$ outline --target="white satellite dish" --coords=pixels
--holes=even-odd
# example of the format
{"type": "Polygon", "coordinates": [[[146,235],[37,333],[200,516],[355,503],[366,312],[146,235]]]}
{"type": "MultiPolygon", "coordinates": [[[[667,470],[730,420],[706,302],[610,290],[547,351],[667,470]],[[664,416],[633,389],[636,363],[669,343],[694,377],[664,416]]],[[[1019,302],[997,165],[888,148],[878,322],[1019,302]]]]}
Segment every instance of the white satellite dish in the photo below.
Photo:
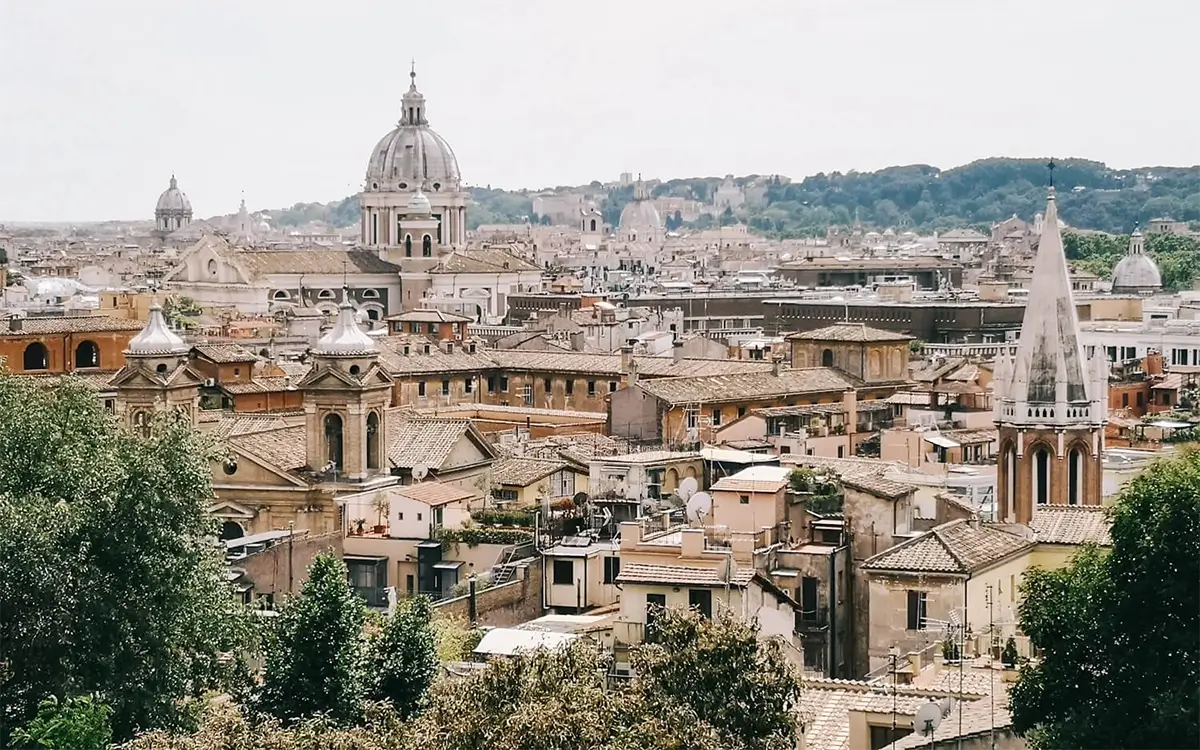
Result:
{"type": "Polygon", "coordinates": [[[706,492],[697,492],[690,497],[686,504],[686,513],[687,517],[690,522],[700,522],[711,515],[712,505],[712,498],[710,494],[706,492]]]}
{"type": "Polygon", "coordinates": [[[699,488],[697,479],[690,477],[686,477],[679,484],[676,493],[684,503],[693,496],[699,488]]]}
{"type": "Polygon", "coordinates": [[[429,467],[423,463],[419,463],[412,468],[412,476],[414,480],[419,482],[428,476],[429,472],[429,467]]]}
{"type": "Polygon", "coordinates": [[[943,715],[942,707],[931,698],[928,702],[922,705],[916,713],[914,721],[914,728],[924,736],[928,736],[934,732],[941,722],[943,715]]]}

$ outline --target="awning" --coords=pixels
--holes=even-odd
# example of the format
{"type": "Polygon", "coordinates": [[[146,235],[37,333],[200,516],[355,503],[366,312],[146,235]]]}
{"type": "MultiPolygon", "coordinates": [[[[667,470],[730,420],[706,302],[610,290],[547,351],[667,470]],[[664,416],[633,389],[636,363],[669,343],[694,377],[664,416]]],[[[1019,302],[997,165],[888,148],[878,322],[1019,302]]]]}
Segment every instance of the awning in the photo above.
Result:
{"type": "Polygon", "coordinates": [[[433,568],[440,570],[458,570],[463,565],[463,561],[444,561],[433,564],[433,568]]]}
{"type": "Polygon", "coordinates": [[[952,448],[961,447],[961,444],[949,438],[936,434],[926,434],[922,436],[925,441],[942,448],[952,448]]]}
{"type": "Polygon", "coordinates": [[[1149,426],[1161,429],[1179,429],[1188,428],[1194,426],[1190,423],[1170,420],[1160,420],[1149,423],[1149,426]]]}

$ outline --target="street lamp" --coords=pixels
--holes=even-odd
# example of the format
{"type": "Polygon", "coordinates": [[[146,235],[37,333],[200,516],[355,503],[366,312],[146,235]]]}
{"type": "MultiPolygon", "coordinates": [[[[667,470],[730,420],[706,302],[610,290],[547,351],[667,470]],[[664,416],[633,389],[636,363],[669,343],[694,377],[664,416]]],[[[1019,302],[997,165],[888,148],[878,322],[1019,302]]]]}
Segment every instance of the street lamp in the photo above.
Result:
{"type": "Polygon", "coordinates": [[[892,712],[891,743],[893,750],[895,746],[897,725],[897,662],[900,652],[897,646],[893,645],[889,649],[888,653],[891,665],[891,676],[893,701],[892,712]]]}

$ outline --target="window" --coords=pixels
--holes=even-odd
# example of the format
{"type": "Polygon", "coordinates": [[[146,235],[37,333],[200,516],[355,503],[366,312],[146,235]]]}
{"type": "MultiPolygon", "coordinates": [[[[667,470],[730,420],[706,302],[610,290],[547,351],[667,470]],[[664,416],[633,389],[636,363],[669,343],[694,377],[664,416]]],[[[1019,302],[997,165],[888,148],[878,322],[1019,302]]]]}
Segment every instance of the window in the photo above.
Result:
{"type": "Polygon", "coordinates": [[[412,239],[411,235],[406,235],[404,239],[405,255],[407,257],[412,257],[412,239]]]}
{"type": "Polygon", "coordinates": [[[499,378],[500,391],[504,392],[508,392],[509,388],[509,379],[507,375],[501,375],[499,378]]]}
{"type": "Polygon", "coordinates": [[[651,642],[654,640],[656,623],[664,614],[666,607],[666,594],[646,594],[646,619],[645,640],[651,642]]]}
{"type": "Polygon", "coordinates": [[[870,750],[879,750],[893,746],[896,741],[912,733],[913,729],[906,727],[897,726],[894,730],[890,725],[869,725],[870,731],[870,750]]]}
{"type": "Polygon", "coordinates": [[[821,357],[821,362],[823,367],[832,367],[834,362],[834,355],[832,349],[823,349],[821,357]]]}
{"type": "Polygon", "coordinates": [[[1033,457],[1033,465],[1034,495],[1037,505],[1044,505],[1050,502],[1050,454],[1049,449],[1043,446],[1035,450],[1033,457]]]}
{"type": "Polygon", "coordinates": [[[555,560],[553,564],[553,585],[574,585],[574,564],[573,560],[555,560]]]}
{"type": "Polygon", "coordinates": [[[431,257],[432,253],[432,239],[430,235],[424,235],[422,239],[422,257],[431,257]]]}
{"type": "Polygon", "coordinates": [[[514,501],[518,499],[518,491],[510,489],[494,489],[492,493],[495,500],[514,501]]]}
{"type": "Polygon", "coordinates": [[[614,392],[618,389],[618,385],[617,381],[609,381],[609,391],[610,393],[614,392]]]}
{"type": "Polygon", "coordinates": [[[548,394],[552,392],[552,382],[550,378],[545,378],[543,383],[545,392],[548,394]]]}
{"type": "Polygon", "coordinates": [[[1068,454],[1068,503],[1074,505],[1081,504],[1082,498],[1083,452],[1077,447],[1071,449],[1068,454]]]}
{"type": "Polygon", "coordinates": [[[441,386],[441,392],[443,396],[450,396],[450,380],[443,378],[441,386]]]}
{"type": "Polygon", "coordinates": [[[35,342],[28,345],[24,350],[23,363],[24,370],[28,371],[35,370],[43,370],[48,369],[48,350],[44,345],[38,342],[35,342]]]}
{"type": "Polygon", "coordinates": [[[1144,393],[1140,391],[1136,393],[1136,406],[1140,408],[1144,406],[1144,393]]]}
{"type": "Polygon", "coordinates": [[[818,603],[819,579],[807,576],[802,578],[798,597],[801,608],[801,619],[805,621],[814,621],[818,619],[818,603]]]}
{"type": "Polygon", "coordinates": [[[415,591],[415,580],[414,576],[410,574],[411,575],[406,575],[406,592],[410,597],[414,595],[415,591]]]}
{"type": "Polygon", "coordinates": [[[497,377],[493,375],[489,375],[487,379],[487,388],[488,392],[495,392],[497,389],[497,377]]]}
{"type": "Polygon", "coordinates": [[[343,424],[341,417],[336,414],[328,414],[324,420],[324,430],[326,445],[327,461],[332,464],[337,471],[343,467],[342,458],[343,424]]]}
{"type": "Polygon", "coordinates": [[[747,411],[746,407],[740,405],[737,409],[737,414],[738,418],[744,417],[747,411]]]}
{"type": "Polygon", "coordinates": [[[464,392],[468,394],[473,393],[473,379],[469,377],[464,379],[464,392]]]}
{"type": "Polygon", "coordinates": [[[749,504],[750,498],[748,494],[744,494],[739,496],[739,503],[743,505],[749,504]]]}
{"type": "Polygon", "coordinates": [[[604,559],[603,584],[615,584],[620,570],[620,557],[606,557],[604,559]]]}
{"type": "Polygon", "coordinates": [[[417,516],[417,521],[422,523],[423,519],[423,513],[418,511],[417,516]]]}
{"type": "Polygon", "coordinates": [[[697,611],[706,618],[711,618],[712,614],[712,592],[708,589],[689,589],[689,607],[697,611]]]}
{"type": "Polygon", "coordinates": [[[927,592],[912,590],[907,591],[907,623],[906,628],[909,630],[922,630],[926,629],[927,613],[927,592]]]}
{"type": "Polygon", "coordinates": [[[98,346],[93,342],[89,340],[85,340],[78,345],[75,352],[75,368],[95,368],[100,366],[100,351],[98,346]]]}
{"type": "Polygon", "coordinates": [[[596,380],[588,380],[587,383],[587,391],[589,397],[594,397],[596,394],[596,380]]]}
{"type": "Polygon", "coordinates": [[[381,464],[380,445],[380,423],[379,416],[377,412],[372,411],[367,417],[366,430],[366,435],[367,469],[379,469],[381,464]]]}
{"type": "Polygon", "coordinates": [[[426,385],[425,381],[418,381],[418,396],[423,398],[426,394],[426,385]]]}
{"type": "Polygon", "coordinates": [[[1125,391],[1122,395],[1122,407],[1129,407],[1129,394],[1125,391]]]}
{"type": "Polygon", "coordinates": [[[838,446],[837,447],[837,457],[840,458],[844,458],[844,446],[840,445],[838,446]]]}
{"type": "Polygon", "coordinates": [[[565,395],[569,396],[573,395],[574,385],[574,381],[571,379],[567,379],[565,382],[565,395]]]}
{"type": "Polygon", "coordinates": [[[696,429],[698,422],[698,410],[694,409],[689,409],[685,411],[686,425],[688,429],[696,429]]]}
{"type": "Polygon", "coordinates": [[[318,296],[319,299],[328,300],[336,299],[336,295],[334,291],[330,289],[324,289],[319,291],[318,296]]]}

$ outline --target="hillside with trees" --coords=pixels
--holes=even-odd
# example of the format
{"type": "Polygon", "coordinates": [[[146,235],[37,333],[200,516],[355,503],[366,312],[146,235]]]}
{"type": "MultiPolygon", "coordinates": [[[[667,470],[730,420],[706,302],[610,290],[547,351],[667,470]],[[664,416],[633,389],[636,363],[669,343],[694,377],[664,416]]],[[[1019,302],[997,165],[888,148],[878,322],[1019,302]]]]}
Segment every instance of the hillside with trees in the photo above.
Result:
{"type": "MultiPolygon", "coordinates": [[[[1029,221],[1044,206],[1047,178],[1046,159],[991,158],[946,170],[927,165],[894,166],[873,172],[822,173],[791,182],[787,178],[750,175],[734,179],[739,186],[759,183],[766,191],[754,205],[716,216],[704,215],[688,227],[699,228],[742,221],[770,237],[819,236],[831,225],[850,225],[857,215],[866,226],[903,227],[929,231],[971,226],[982,229],[1015,214],[1029,221]]],[[[1200,167],[1148,167],[1126,170],[1113,169],[1100,162],[1078,159],[1059,160],[1054,178],[1059,188],[1060,217],[1073,227],[1123,234],[1153,218],[1169,217],[1179,221],[1200,222],[1200,167]]],[[[470,226],[532,220],[532,202],[537,190],[508,191],[490,187],[471,187],[470,226]]],[[[306,203],[268,213],[274,225],[287,227],[318,219],[339,226],[348,226],[359,220],[356,195],[326,204],[306,203]]],[[[724,178],[717,177],[671,179],[652,186],[654,197],[675,196],[708,203],[724,178]]],[[[598,194],[606,222],[615,224],[624,205],[632,199],[632,186],[604,188],[598,181],[579,188],[598,194]]],[[[682,224],[673,217],[663,217],[676,228],[682,224]]],[[[546,189],[564,191],[569,185],[546,189]]]]}

